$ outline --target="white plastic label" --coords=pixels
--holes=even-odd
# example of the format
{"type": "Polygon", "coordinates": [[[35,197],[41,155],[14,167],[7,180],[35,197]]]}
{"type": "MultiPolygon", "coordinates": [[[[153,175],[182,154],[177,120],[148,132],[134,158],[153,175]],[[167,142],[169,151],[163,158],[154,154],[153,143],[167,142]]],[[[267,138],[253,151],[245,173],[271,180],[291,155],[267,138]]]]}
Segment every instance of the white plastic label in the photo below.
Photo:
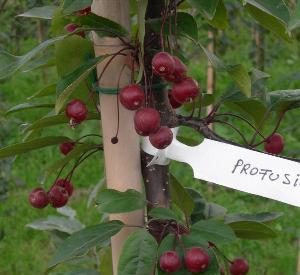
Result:
{"type": "Polygon", "coordinates": [[[155,155],[150,165],[155,164],[165,165],[169,159],[187,163],[193,168],[195,178],[201,179],[224,186],[252,194],[261,196],[279,201],[296,206],[300,207],[300,163],[263,153],[224,143],[208,139],[205,139],[199,146],[193,147],[185,145],[174,139],[171,145],[163,150],[158,150],[151,146],[147,138],[143,145],[143,150],[149,154],[155,155]]]}

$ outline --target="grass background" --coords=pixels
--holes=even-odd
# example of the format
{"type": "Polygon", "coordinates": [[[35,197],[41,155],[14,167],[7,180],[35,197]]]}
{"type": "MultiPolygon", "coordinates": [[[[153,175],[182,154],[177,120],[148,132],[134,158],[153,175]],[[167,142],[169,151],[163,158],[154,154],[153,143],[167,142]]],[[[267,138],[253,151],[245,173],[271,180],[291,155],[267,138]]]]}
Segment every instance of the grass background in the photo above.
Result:
{"type": "MultiPolygon", "coordinates": [[[[56,214],[55,210],[48,207],[42,211],[34,209],[27,203],[27,196],[31,189],[38,186],[45,167],[61,157],[58,148],[54,146],[44,150],[39,150],[16,158],[10,170],[13,176],[19,179],[17,183],[12,179],[8,180],[8,191],[5,198],[0,201],[0,275],[37,275],[43,273],[54,250],[53,242],[49,242],[50,237],[48,233],[30,229],[24,226],[34,220],[52,214],[56,214]]],[[[296,274],[300,220],[299,209],[285,204],[216,186],[212,189],[206,184],[193,179],[191,168],[184,164],[172,163],[171,168],[174,174],[178,176],[184,185],[196,188],[209,200],[227,207],[230,213],[239,212],[250,213],[268,211],[277,211],[285,213],[282,217],[272,225],[280,232],[278,238],[266,241],[237,241],[230,245],[222,247],[230,259],[240,255],[246,257],[250,263],[250,275],[266,274],[271,275],[291,275],[296,274]]],[[[43,86],[42,76],[37,70],[26,74],[18,73],[9,79],[0,83],[1,115],[1,147],[22,140],[22,124],[31,121],[43,111],[22,112],[8,117],[4,117],[4,112],[7,108],[25,101],[27,97],[43,86]]],[[[300,86],[300,63],[297,43],[287,45],[268,33],[266,49],[266,70],[272,77],[268,82],[268,90],[294,89],[300,86]]],[[[82,223],[90,225],[98,223],[101,217],[95,208],[87,208],[86,204],[89,191],[103,176],[104,170],[102,156],[100,153],[86,161],[75,174],[73,180],[76,187],[75,195],[70,202],[70,206],[76,209],[78,218],[82,223]]],[[[246,65],[247,69],[251,68],[251,54],[252,49],[250,28],[235,22],[235,28],[228,31],[222,36],[218,46],[222,59],[228,63],[242,63],[246,65]]],[[[299,110],[290,111],[278,131],[285,136],[286,144],[284,154],[299,157],[300,149],[299,136],[299,110]]],[[[206,58],[196,49],[189,45],[185,45],[188,60],[194,60],[189,66],[191,75],[195,76],[200,82],[205,91],[205,78],[206,58]]],[[[100,131],[98,122],[88,122],[73,131],[66,125],[56,128],[48,128],[47,133],[67,135],[74,138],[87,133],[100,131]]],[[[220,93],[227,89],[231,82],[226,74],[220,73],[217,77],[216,93],[220,93]]],[[[217,132],[229,138],[239,140],[232,130],[223,126],[217,126],[217,132]]],[[[22,42],[22,53],[36,45],[36,40],[29,39],[22,42]]],[[[247,127],[239,122],[234,123],[247,134],[247,127]]],[[[55,79],[55,71],[49,70],[49,79],[55,79]]],[[[54,174],[45,184],[48,188],[55,176],[54,174]]],[[[207,42],[204,31],[202,37],[203,43],[207,42]]],[[[197,138],[197,134],[191,131],[188,134],[197,138]]],[[[0,166],[2,174],[5,170],[0,166]]],[[[57,270],[64,270],[63,266],[57,270]]]]}

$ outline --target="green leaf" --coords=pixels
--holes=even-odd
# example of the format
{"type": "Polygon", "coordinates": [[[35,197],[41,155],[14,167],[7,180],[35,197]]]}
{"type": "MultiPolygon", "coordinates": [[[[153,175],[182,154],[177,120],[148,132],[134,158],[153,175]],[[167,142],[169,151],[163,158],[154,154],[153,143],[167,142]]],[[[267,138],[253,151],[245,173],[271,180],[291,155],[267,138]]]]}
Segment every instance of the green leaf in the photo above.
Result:
{"type": "Polygon", "coordinates": [[[261,213],[256,214],[252,214],[240,213],[227,215],[225,218],[225,223],[229,224],[230,223],[242,221],[252,221],[261,222],[263,223],[272,221],[276,219],[277,219],[283,215],[283,213],[277,212],[263,212],[261,213]]]}
{"type": "Polygon", "coordinates": [[[247,71],[243,65],[239,64],[237,65],[228,65],[226,68],[227,71],[231,77],[235,82],[240,89],[247,97],[251,96],[251,79],[247,71]]]}
{"type": "Polygon", "coordinates": [[[141,229],[131,234],[124,244],[122,250],[119,261],[118,270],[118,275],[148,275],[154,271],[156,263],[157,251],[158,246],[156,241],[153,237],[147,230],[141,229]]]}
{"type": "Polygon", "coordinates": [[[70,141],[70,139],[66,137],[60,136],[48,136],[50,137],[45,137],[33,140],[31,140],[27,142],[10,145],[6,147],[0,149],[0,159],[1,159],[21,154],[26,153],[32,150],[40,149],[45,147],[59,144],[70,141]]]}
{"type": "Polygon", "coordinates": [[[99,208],[101,212],[110,213],[124,213],[133,211],[144,208],[146,205],[146,200],[143,194],[137,191],[132,189],[122,192],[112,189],[107,189],[102,191],[97,202],[99,204],[99,208]]]}
{"type": "Polygon", "coordinates": [[[274,111],[277,111],[278,113],[282,113],[282,112],[300,107],[300,91],[299,89],[297,90],[289,90],[273,91],[269,93],[268,94],[270,99],[269,104],[269,108],[274,111]]]}
{"type": "Polygon", "coordinates": [[[100,56],[89,60],[88,61],[77,68],[75,70],[58,81],[57,88],[56,92],[57,90],[58,97],[56,101],[55,109],[56,113],[59,113],[74,90],[80,83],[83,80],[94,70],[98,63],[102,61],[106,56],[100,56]]]}
{"type": "Polygon", "coordinates": [[[239,221],[237,222],[228,223],[228,224],[239,238],[255,240],[265,239],[277,237],[277,232],[268,226],[266,224],[254,221],[239,221]]]}
{"type": "Polygon", "coordinates": [[[8,115],[12,113],[13,113],[26,110],[41,108],[53,108],[54,106],[54,104],[50,104],[34,103],[24,103],[17,105],[9,109],[5,114],[8,115]]]}
{"type": "MultiPolygon", "coordinates": [[[[42,129],[48,127],[55,126],[61,124],[66,124],[66,126],[67,126],[70,120],[65,114],[59,114],[57,115],[50,115],[40,119],[29,125],[25,130],[25,132],[29,132],[27,131],[42,129]]],[[[88,113],[86,120],[99,120],[99,117],[98,113],[88,113]]]]}
{"type": "Polygon", "coordinates": [[[192,223],[196,223],[195,222],[205,218],[205,212],[206,202],[204,198],[202,197],[200,193],[195,190],[190,188],[186,188],[186,189],[192,198],[193,198],[195,206],[191,216],[192,223]]]}
{"type": "Polygon", "coordinates": [[[218,245],[221,244],[231,242],[235,240],[235,235],[233,231],[230,226],[227,225],[220,221],[210,220],[204,220],[196,223],[192,225],[191,231],[191,235],[194,235],[218,245]]]}
{"type": "Polygon", "coordinates": [[[211,1],[203,0],[188,0],[192,6],[193,6],[206,18],[210,20],[212,20],[214,17],[220,0],[209,0],[211,1]]]}
{"type": "Polygon", "coordinates": [[[72,259],[78,257],[85,255],[90,249],[96,246],[102,245],[106,242],[123,228],[124,224],[120,221],[111,221],[106,223],[96,225],[88,227],[80,231],[76,232],[64,241],[57,249],[50,263],[48,268],[50,269],[61,263],[72,259]]]}
{"type": "Polygon", "coordinates": [[[106,185],[106,178],[104,177],[95,185],[93,187],[88,196],[87,203],[87,208],[89,208],[95,203],[98,193],[104,189],[106,185]]]}
{"type": "Polygon", "coordinates": [[[175,212],[168,208],[156,207],[152,209],[151,210],[148,214],[151,218],[160,219],[172,219],[177,221],[180,220],[178,216],[175,212]]]}
{"type": "Polygon", "coordinates": [[[63,36],[56,37],[45,41],[37,46],[37,47],[30,51],[26,54],[22,56],[15,56],[11,54],[4,51],[0,51],[0,79],[3,79],[9,76],[10,76],[35,57],[38,53],[57,42],[58,41],[62,40],[68,36],[69,35],[61,35],[63,36]]]}
{"type": "Polygon", "coordinates": [[[69,163],[73,160],[79,158],[82,154],[87,152],[91,150],[96,148],[96,144],[88,143],[84,143],[82,144],[77,144],[72,151],[68,153],[65,157],[56,162],[50,166],[45,168],[45,172],[44,179],[48,178],[48,177],[51,173],[55,173],[58,169],[60,169],[69,163]]]}
{"type": "Polygon", "coordinates": [[[289,31],[293,31],[299,28],[300,26],[300,3],[298,0],[296,6],[296,7],[294,11],[292,13],[291,18],[289,22],[288,27],[289,31]]]}
{"type": "Polygon", "coordinates": [[[227,213],[227,209],[224,207],[215,203],[206,203],[205,208],[204,214],[206,219],[221,217],[224,217],[226,214],[227,213]]]}
{"type": "Polygon", "coordinates": [[[283,0],[244,0],[245,4],[245,8],[255,20],[256,20],[264,27],[269,30],[273,32],[285,40],[290,41],[290,36],[288,33],[288,25],[290,18],[289,10],[283,0]]]}
{"type": "Polygon", "coordinates": [[[63,3],[62,10],[64,14],[71,14],[75,12],[85,8],[91,6],[92,2],[92,0],[64,0],[63,3]]]}
{"type": "Polygon", "coordinates": [[[77,17],[76,22],[77,23],[81,26],[94,29],[96,30],[98,35],[110,36],[113,37],[117,36],[124,37],[128,36],[128,32],[124,27],[117,23],[113,21],[95,14],[91,13],[90,15],[77,17]]]}
{"type": "Polygon", "coordinates": [[[174,203],[184,212],[186,217],[189,217],[193,211],[194,207],[195,207],[194,202],[192,198],[189,193],[185,189],[178,181],[175,177],[174,175],[170,174],[170,182],[171,198],[173,203],[174,203]]]}
{"type": "MultiPolygon", "coordinates": [[[[193,16],[188,13],[182,12],[178,12],[177,15],[177,25],[176,23],[177,30],[176,34],[181,36],[188,37],[195,41],[199,40],[198,39],[198,28],[197,23],[194,18],[193,16]]],[[[147,24],[148,24],[151,29],[157,33],[160,33],[162,23],[162,19],[158,18],[156,19],[148,19],[146,23],[147,24]]],[[[163,32],[164,32],[164,35],[170,35],[170,31],[169,24],[165,24],[163,32]]],[[[174,17],[170,17],[171,22],[174,22],[174,17]]]]}
{"type": "Polygon", "coordinates": [[[39,90],[31,96],[27,99],[29,100],[33,100],[34,99],[43,97],[48,96],[55,95],[57,83],[52,83],[54,84],[50,84],[46,86],[39,90]]]}
{"type": "Polygon", "coordinates": [[[25,17],[43,19],[48,19],[48,20],[52,19],[52,17],[55,11],[58,7],[54,6],[44,6],[40,7],[35,7],[29,10],[24,13],[17,15],[17,16],[21,17],[25,17]]]}
{"type": "Polygon", "coordinates": [[[109,275],[113,274],[112,261],[112,254],[111,247],[106,247],[108,248],[101,249],[100,254],[100,263],[99,270],[101,275],[109,275]]]}
{"type": "Polygon", "coordinates": [[[55,230],[66,233],[71,235],[72,234],[84,228],[84,225],[82,224],[77,220],[59,216],[53,216],[51,215],[46,218],[39,219],[32,222],[26,225],[28,227],[36,230],[49,231],[53,231],[55,230]]]}
{"type": "Polygon", "coordinates": [[[224,4],[223,0],[220,0],[218,4],[217,9],[215,15],[211,21],[209,21],[209,25],[210,24],[215,27],[219,29],[225,29],[227,28],[229,23],[228,24],[228,19],[227,10],[224,4]]]}

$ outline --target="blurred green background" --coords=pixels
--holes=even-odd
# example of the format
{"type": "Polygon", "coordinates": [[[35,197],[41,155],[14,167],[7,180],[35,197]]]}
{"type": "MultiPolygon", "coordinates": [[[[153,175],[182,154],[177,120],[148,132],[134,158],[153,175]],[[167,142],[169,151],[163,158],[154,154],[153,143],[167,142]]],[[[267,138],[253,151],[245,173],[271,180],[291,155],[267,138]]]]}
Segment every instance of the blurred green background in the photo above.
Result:
{"type": "MultiPolygon", "coordinates": [[[[58,147],[51,147],[12,159],[0,162],[0,275],[34,275],[43,273],[54,250],[53,244],[48,233],[27,228],[26,224],[50,214],[56,214],[55,210],[49,207],[41,211],[31,208],[26,199],[31,189],[39,186],[44,168],[61,157],[58,147]]],[[[177,163],[172,163],[172,170],[186,186],[196,188],[208,200],[225,206],[230,213],[238,212],[253,213],[251,212],[278,211],[284,213],[283,217],[274,223],[274,227],[281,232],[278,238],[266,241],[237,241],[231,245],[222,247],[229,258],[244,256],[250,261],[250,275],[268,274],[273,275],[292,275],[297,273],[300,215],[298,208],[281,203],[217,186],[212,186],[194,179],[190,167],[177,163]]],[[[24,124],[33,121],[37,113],[41,115],[41,110],[20,113],[6,117],[4,113],[10,107],[25,101],[27,97],[55,79],[56,73],[52,67],[43,71],[34,71],[27,73],[18,73],[6,80],[0,82],[0,147],[21,141],[24,124]]],[[[48,24],[13,16],[37,4],[44,4],[48,1],[11,1],[1,13],[0,47],[18,54],[25,53],[38,44],[38,40],[46,38],[48,34],[48,24]],[[42,27],[41,32],[36,31],[42,27]]],[[[289,44],[265,31],[265,71],[272,76],[267,83],[268,90],[295,89],[300,87],[300,64],[299,41],[289,44]]],[[[243,63],[249,71],[253,65],[253,57],[256,49],[253,44],[252,34],[253,22],[243,15],[230,17],[230,27],[225,31],[216,33],[216,53],[228,64],[243,63]]],[[[102,218],[95,207],[87,208],[87,198],[90,191],[103,177],[104,167],[101,153],[87,160],[76,172],[73,179],[76,190],[69,205],[77,211],[77,217],[82,223],[90,225],[98,222],[102,218]]],[[[300,158],[299,110],[289,112],[278,131],[285,137],[286,146],[283,154],[300,158]]],[[[181,45],[187,54],[187,60],[194,61],[189,65],[189,73],[198,79],[204,91],[206,90],[206,78],[207,60],[198,49],[185,42],[181,45]]],[[[96,133],[100,131],[98,122],[86,122],[74,131],[67,124],[55,129],[48,128],[47,132],[57,135],[62,134],[74,138],[91,132],[96,133]]],[[[225,73],[217,73],[215,93],[230,89],[232,82],[225,73]]],[[[216,131],[229,139],[239,141],[239,137],[228,127],[216,125],[216,131]]],[[[207,36],[208,27],[199,20],[201,42],[206,45],[210,42],[207,36]]],[[[234,124],[247,135],[249,131],[245,124],[235,120],[234,124]]],[[[201,139],[192,131],[183,129],[183,132],[196,139],[201,139]]],[[[45,183],[48,188],[55,175],[45,183]]],[[[232,5],[232,14],[237,13],[236,6],[232,5]]]]}

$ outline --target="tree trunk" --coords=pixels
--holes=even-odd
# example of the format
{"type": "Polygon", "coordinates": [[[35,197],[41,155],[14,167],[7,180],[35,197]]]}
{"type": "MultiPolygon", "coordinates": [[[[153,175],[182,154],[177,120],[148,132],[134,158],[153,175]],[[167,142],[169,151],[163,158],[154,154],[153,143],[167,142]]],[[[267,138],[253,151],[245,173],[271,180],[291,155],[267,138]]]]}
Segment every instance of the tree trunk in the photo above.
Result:
{"type": "MultiPolygon", "coordinates": [[[[118,120],[117,102],[118,98],[117,95],[112,95],[100,94],[100,105],[103,135],[105,164],[106,170],[107,187],[123,191],[130,189],[135,189],[141,192],[141,186],[140,149],[139,139],[134,129],[133,120],[134,112],[128,111],[119,104],[119,110],[120,114],[119,119],[120,127],[118,137],[118,144],[111,144],[111,138],[116,135],[118,120]]],[[[121,24],[130,31],[130,13],[129,0],[94,0],[92,7],[92,11],[101,16],[108,18],[121,24]]],[[[120,81],[120,88],[130,83],[130,78],[131,74],[129,68],[125,67],[123,71],[122,70],[126,61],[126,57],[120,55],[115,58],[103,75],[99,82],[100,86],[106,88],[116,88],[118,85],[118,79],[121,72],[122,74],[120,81]]],[[[94,33],[95,52],[97,56],[110,53],[114,53],[125,47],[118,38],[100,38],[94,33]]],[[[135,229],[127,228],[112,238],[112,248],[113,266],[114,274],[117,274],[117,269],[118,261],[122,246],[127,237],[135,229]]],[[[144,215],[143,211],[136,211],[125,214],[115,214],[110,216],[111,221],[117,219],[122,221],[126,224],[135,225],[144,225],[144,215]]],[[[97,66],[98,77],[106,64],[106,60],[97,66]]]]}
{"type": "MultiPolygon", "coordinates": [[[[150,203],[148,208],[157,207],[169,207],[169,165],[153,165],[147,168],[147,165],[153,157],[142,151],[142,169],[144,180],[147,199],[150,203]]],[[[162,125],[167,125],[171,127],[175,124],[174,119],[175,117],[173,111],[169,103],[167,91],[162,88],[152,88],[152,96],[150,103],[160,112],[162,125]]],[[[145,45],[151,45],[151,52],[145,48],[145,65],[146,77],[149,81],[152,76],[152,72],[151,61],[154,54],[161,50],[160,36],[156,34],[146,26],[145,45]]],[[[163,12],[165,8],[165,1],[157,0],[149,0],[146,15],[146,19],[161,18],[163,12]]],[[[157,84],[161,83],[162,79],[154,75],[153,78],[153,86],[157,87],[157,84]]]]}
{"type": "Polygon", "coordinates": [[[255,57],[254,55],[255,64],[256,68],[262,71],[264,71],[265,63],[265,41],[264,37],[265,31],[260,25],[256,24],[255,24],[253,28],[253,39],[255,50],[255,57]]]}

